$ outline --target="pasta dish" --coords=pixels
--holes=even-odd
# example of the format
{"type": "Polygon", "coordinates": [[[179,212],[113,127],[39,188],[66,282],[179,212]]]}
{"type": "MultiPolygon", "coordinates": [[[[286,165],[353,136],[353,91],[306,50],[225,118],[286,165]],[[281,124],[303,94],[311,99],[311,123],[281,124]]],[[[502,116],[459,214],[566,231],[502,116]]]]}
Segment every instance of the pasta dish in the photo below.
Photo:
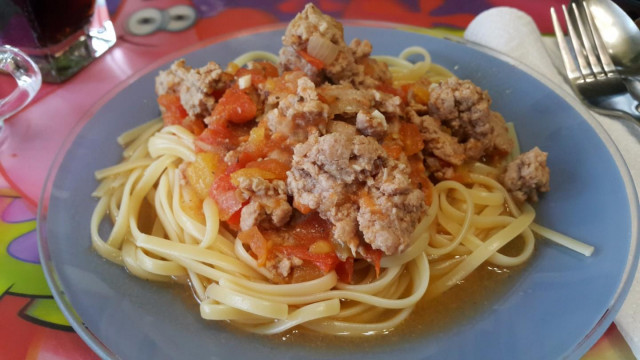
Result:
{"type": "Polygon", "coordinates": [[[157,75],[155,89],[161,116],[121,135],[117,141],[124,147],[122,163],[95,172],[100,183],[93,195],[98,199],[91,221],[92,245],[101,256],[125,267],[133,275],[147,280],[188,283],[199,303],[202,319],[227,321],[245,330],[262,334],[276,334],[296,326],[327,334],[358,335],[388,332],[408,318],[418,301],[439,296],[485,263],[507,268],[525,263],[533,254],[537,234],[589,256],[594,248],[534,223],[535,211],[531,205],[550,187],[546,153],[536,147],[521,154],[514,128],[492,109],[490,95],[468,80],[456,78],[449,70],[432,63],[427,49],[410,47],[397,56],[372,56],[372,44],[365,39],[345,42],[342,25],[310,4],[289,23],[278,55],[257,51],[246,53],[224,67],[212,61],[196,69],[179,60],[157,75]],[[519,253],[502,254],[498,250],[514,241],[519,253]],[[104,219],[112,222],[107,237],[100,230],[104,219]]]}

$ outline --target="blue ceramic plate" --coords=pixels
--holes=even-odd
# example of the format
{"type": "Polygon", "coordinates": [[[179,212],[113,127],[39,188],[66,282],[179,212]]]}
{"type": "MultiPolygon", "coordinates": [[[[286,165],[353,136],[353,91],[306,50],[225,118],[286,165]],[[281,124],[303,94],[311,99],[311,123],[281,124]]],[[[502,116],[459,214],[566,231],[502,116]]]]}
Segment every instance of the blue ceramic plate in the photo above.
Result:
{"type": "MultiPolygon", "coordinates": [[[[499,55],[455,42],[389,28],[361,26],[346,26],[346,41],[356,37],[371,40],[375,54],[397,54],[407,46],[422,45],[430,51],[434,61],[451,69],[458,77],[468,79],[489,92],[493,100],[493,108],[516,125],[522,149],[529,149],[536,145],[549,152],[548,164],[551,170],[551,190],[537,206],[537,222],[593,245],[597,248],[592,257],[585,257],[544,240],[538,241],[537,254],[508,289],[482,310],[440,331],[377,345],[357,346],[336,347],[285,342],[241,333],[221,324],[201,320],[196,302],[181,291],[137,279],[121,268],[102,259],[92,251],[90,244],[89,219],[96,202],[90,195],[97,185],[93,175],[95,170],[119,163],[121,150],[114,140],[120,133],[159,115],[155,100],[154,81],[157,70],[171,65],[169,59],[133,81],[104,104],[68,144],[51,171],[41,203],[39,225],[39,242],[43,266],[54,295],[74,328],[93,350],[105,358],[142,359],[246,359],[351,358],[357,355],[375,359],[462,358],[495,359],[580,357],[598,339],[613,320],[627,293],[638,258],[638,198],[630,183],[630,176],[617,150],[605,133],[580,105],[572,101],[570,96],[553,88],[552,83],[499,55]]],[[[247,50],[278,51],[283,28],[255,33],[208,45],[176,57],[185,57],[190,65],[199,67],[212,59],[223,65],[247,50]]]]}

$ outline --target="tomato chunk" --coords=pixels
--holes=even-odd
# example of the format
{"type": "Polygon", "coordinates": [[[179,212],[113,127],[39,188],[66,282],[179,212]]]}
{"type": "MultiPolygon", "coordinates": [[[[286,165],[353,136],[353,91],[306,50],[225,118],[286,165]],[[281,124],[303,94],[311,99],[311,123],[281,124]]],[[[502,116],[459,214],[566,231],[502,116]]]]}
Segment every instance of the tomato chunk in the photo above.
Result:
{"type": "Polygon", "coordinates": [[[303,214],[309,214],[313,209],[310,207],[297,201],[297,199],[294,199],[293,202],[293,207],[303,214]]]}
{"type": "Polygon", "coordinates": [[[226,220],[227,224],[232,230],[239,231],[240,229],[241,209],[239,209],[234,213],[226,220]]]}
{"type": "Polygon", "coordinates": [[[294,256],[299,258],[299,259],[307,261],[313,264],[325,273],[335,269],[336,265],[340,262],[337,256],[334,252],[324,253],[310,253],[308,247],[304,246],[278,246],[273,248],[274,252],[279,253],[288,257],[294,256]]]}
{"type": "Polygon", "coordinates": [[[272,174],[273,178],[281,180],[286,180],[287,176],[287,173],[290,169],[289,165],[275,159],[262,159],[264,160],[253,161],[246,164],[246,168],[253,168],[262,170],[272,174]]]}
{"type": "Polygon", "coordinates": [[[363,246],[364,250],[363,253],[364,251],[363,257],[370,263],[374,265],[376,272],[376,276],[379,276],[380,268],[380,262],[383,255],[382,251],[377,249],[373,249],[370,245],[365,245],[367,246],[363,246]]]}
{"type": "Polygon", "coordinates": [[[252,69],[242,68],[238,69],[235,73],[235,78],[240,78],[246,75],[251,75],[251,82],[254,87],[265,82],[269,78],[276,77],[280,76],[277,67],[270,63],[266,62],[255,62],[252,69]]]}
{"type": "Polygon", "coordinates": [[[338,263],[335,269],[337,275],[340,281],[347,284],[350,284],[352,280],[354,267],[354,257],[349,257],[343,262],[338,263]]]}
{"type": "Polygon", "coordinates": [[[198,136],[197,140],[214,147],[219,147],[223,149],[226,154],[227,148],[235,147],[237,145],[238,141],[231,130],[228,129],[226,125],[216,122],[212,122],[214,123],[210,123],[208,128],[204,129],[202,133],[198,136]]]}
{"type": "Polygon", "coordinates": [[[376,89],[383,92],[394,95],[398,96],[403,97],[401,90],[397,89],[391,85],[387,84],[381,84],[377,86],[376,85],[376,89]]]}
{"type": "Polygon", "coordinates": [[[187,164],[184,174],[188,182],[200,199],[203,199],[209,195],[210,189],[216,174],[222,169],[223,160],[221,158],[218,154],[207,152],[197,152],[195,161],[187,164]]]}
{"type": "Polygon", "coordinates": [[[257,107],[251,97],[241,90],[236,88],[228,88],[215,107],[212,114],[216,122],[221,121],[222,123],[231,122],[239,124],[248,122],[256,118],[257,111],[257,107]]]}
{"type": "Polygon", "coordinates": [[[265,61],[259,61],[254,63],[254,68],[258,68],[263,72],[265,76],[270,78],[273,77],[277,77],[279,76],[279,72],[277,67],[273,64],[269,62],[265,61]]]}
{"type": "Polygon", "coordinates": [[[324,63],[320,60],[314,57],[305,51],[301,50],[296,51],[304,60],[317,69],[321,69],[324,67],[324,63]]]}
{"type": "Polygon", "coordinates": [[[317,241],[324,240],[331,240],[331,225],[328,221],[321,218],[317,212],[313,212],[306,217],[303,221],[296,225],[295,229],[291,232],[297,244],[308,247],[317,241]]]}
{"type": "Polygon", "coordinates": [[[396,160],[400,158],[403,152],[403,144],[389,136],[388,136],[384,140],[382,144],[383,149],[387,152],[388,156],[396,160]]]}
{"type": "Polygon", "coordinates": [[[198,136],[205,130],[205,126],[204,122],[200,119],[195,118],[191,117],[188,117],[183,120],[181,125],[189,131],[195,135],[198,136]]]}
{"type": "Polygon", "coordinates": [[[430,180],[424,166],[423,160],[419,153],[408,157],[410,168],[410,173],[409,177],[412,183],[422,190],[425,195],[425,201],[426,205],[430,206],[432,202],[433,193],[433,189],[434,185],[430,180]]]}
{"type": "Polygon", "coordinates": [[[424,143],[418,126],[412,123],[402,122],[399,129],[399,134],[403,142],[403,149],[406,155],[408,156],[416,154],[421,151],[424,147],[424,143]]]}
{"type": "Polygon", "coordinates": [[[296,225],[294,229],[290,233],[295,240],[295,245],[277,245],[273,246],[273,252],[288,257],[294,256],[315,266],[323,272],[326,273],[334,269],[340,261],[334,251],[330,244],[331,234],[331,226],[327,221],[321,218],[317,212],[313,212],[302,221],[296,225]],[[327,246],[318,246],[320,245],[329,245],[327,246]]]}
{"type": "Polygon", "coordinates": [[[181,103],[179,95],[166,94],[158,96],[157,101],[159,105],[162,110],[162,116],[165,126],[174,125],[179,125],[188,115],[181,103]]]}
{"type": "Polygon", "coordinates": [[[265,266],[269,251],[270,244],[261,233],[255,225],[249,229],[245,231],[238,233],[238,238],[243,244],[248,244],[252,252],[256,255],[257,259],[257,264],[262,267],[265,266]]]}
{"type": "Polygon", "coordinates": [[[412,96],[414,101],[418,103],[423,105],[427,105],[429,103],[430,97],[430,93],[428,87],[423,84],[419,83],[417,83],[411,88],[412,90],[412,96]]]}
{"type": "Polygon", "coordinates": [[[251,168],[247,167],[247,168],[240,169],[234,172],[230,176],[230,180],[233,185],[237,186],[239,185],[239,181],[241,177],[252,178],[259,177],[268,180],[276,179],[276,175],[266,170],[255,168],[251,168]]]}
{"type": "Polygon", "coordinates": [[[242,208],[243,204],[241,200],[236,195],[236,187],[231,182],[231,178],[229,174],[225,173],[217,177],[213,182],[210,192],[210,196],[215,200],[218,207],[220,220],[227,221],[232,215],[242,208]]]}

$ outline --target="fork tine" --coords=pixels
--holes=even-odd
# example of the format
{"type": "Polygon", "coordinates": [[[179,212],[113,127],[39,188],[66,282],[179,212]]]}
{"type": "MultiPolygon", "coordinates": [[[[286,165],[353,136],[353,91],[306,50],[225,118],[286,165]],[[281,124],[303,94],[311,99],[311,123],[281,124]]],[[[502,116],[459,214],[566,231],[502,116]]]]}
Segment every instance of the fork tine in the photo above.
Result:
{"type": "MultiPolygon", "coordinates": [[[[589,64],[596,78],[600,78],[606,76],[599,59],[596,55],[593,48],[593,44],[594,40],[592,36],[592,28],[586,26],[581,15],[579,10],[575,2],[572,2],[571,4],[575,19],[582,39],[582,43],[586,52],[587,56],[589,60],[589,64]]],[[[585,8],[586,12],[589,10],[585,8]]]]}
{"type": "MultiPolygon", "coordinates": [[[[585,50],[583,46],[579,36],[574,27],[566,7],[562,5],[563,10],[569,32],[569,35],[574,49],[574,53],[578,61],[579,66],[581,73],[585,80],[589,81],[595,78],[589,65],[585,57],[585,50]]],[[[575,18],[579,18],[578,14],[575,18]]]]}
{"type": "Polygon", "coordinates": [[[564,66],[567,73],[568,78],[573,81],[574,80],[583,78],[582,74],[578,71],[570,52],[569,47],[560,24],[557,17],[554,6],[550,10],[555,33],[560,51],[564,66]]]}
{"type": "Polygon", "coordinates": [[[617,71],[607,50],[598,28],[594,21],[590,10],[587,3],[583,1],[582,4],[584,8],[592,35],[595,42],[598,54],[603,66],[605,72],[607,76],[613,75],[617,75],[617,71]]]}

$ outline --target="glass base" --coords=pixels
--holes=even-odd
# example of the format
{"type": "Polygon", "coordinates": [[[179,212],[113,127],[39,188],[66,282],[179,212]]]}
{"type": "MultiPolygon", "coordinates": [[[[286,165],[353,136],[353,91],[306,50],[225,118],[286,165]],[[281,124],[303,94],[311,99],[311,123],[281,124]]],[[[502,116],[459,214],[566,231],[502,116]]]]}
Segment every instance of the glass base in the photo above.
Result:
{"type": "Polygon", "coordinates": [[[54,49],[36,54],[31,53],[30,56],[40,69],[43,82],[58,83],[64,82],[103,54],[116,43],[116,35],[114,27],[110,20],[106,20],[98,27],[90,27],[79,34],[72,40],[64,43],[61,50],[54,49]]]}

